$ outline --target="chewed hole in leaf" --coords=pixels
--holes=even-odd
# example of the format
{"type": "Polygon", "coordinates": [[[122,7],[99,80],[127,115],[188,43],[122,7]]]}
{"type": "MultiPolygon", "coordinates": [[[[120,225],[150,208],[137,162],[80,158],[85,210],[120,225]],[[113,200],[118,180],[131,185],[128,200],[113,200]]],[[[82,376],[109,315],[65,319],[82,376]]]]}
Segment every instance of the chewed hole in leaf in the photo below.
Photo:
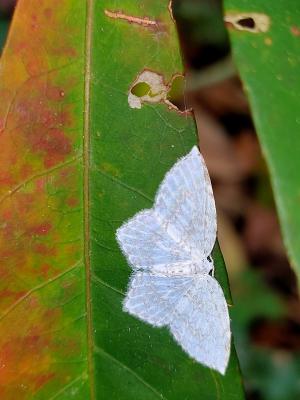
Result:
{"type": "Polygon", "coordinates": [[[149,84],[145,82],[139,82],[131,88],[131,93],[136,96],[141,98],[142,97],[146,96],[151,90],[151,88],[149,84]]]}
{"type": "Polygon", "coordinates": [[[250,29],[255,29],[255,22],[253,18],[249,17],[250,18],[243,18],[236,22],[240,25],[240,26],[249,28],[250,29]]]}
{"type": "Polygon", "coordinates": [[[168,88],[164,82],[163,76],[153,71],[147,70],[143,70],[138,76],[133,83],[130,89],[128,96],[128,103],[131,108],[135,108],[140,109],[143,103],[157,103],[161,102],[165,100],[166,94],[168,88]]]}
{"type": "Polygon", "coordinates": [[[188,112],[191,109],[186,107],[184,92],[185,92],[185,77],[180,74],[175,74],[171,79],[169,83],[165,84],[164,78],[161,74],[148,70],[143,70],[138,76],[133,83],[129,91],[128,98],[128,103],[131,108],[141,109],[142,105],[145,103],[163,103],[170,109],[182,113],[188,112]]]}
{"type": "Polygon", "coordinates": [[[231,27],[241,31],[246,31],[254,33],[263,33],[268,31],[270,26],[270,18],[268,15],[259,13],[229,13],[224,16],[225,23],[231,27]]]}
{"type": "Polygon", "coordinates": [[[183,112],[187,111],[187,107],[185,101],[185,77],[182,75],[178,75],[174,76],[170,83],[168,92],[166,97],[168,105],[175,108],[179,111],[183,112]]]}

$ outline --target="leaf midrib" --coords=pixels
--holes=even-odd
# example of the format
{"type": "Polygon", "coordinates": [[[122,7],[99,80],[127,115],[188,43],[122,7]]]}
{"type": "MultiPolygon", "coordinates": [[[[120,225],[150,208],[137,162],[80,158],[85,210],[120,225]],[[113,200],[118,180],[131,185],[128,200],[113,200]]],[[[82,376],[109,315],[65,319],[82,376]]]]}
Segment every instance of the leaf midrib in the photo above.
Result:
{"type": "Polygon", "coordinates": [[[89,171],[90,161],[89,157],[90,143],[90,91],[91,69],[91,53],[92,31],[92,15],[94,7],[94,0],[87,0],[86,7],[86,31],[85,54],[85,74],[84,103],[84,121],[83,144],[83,158],[84,178],[83,182],[84,222],[84,255],[85,265],[86,287],[86,301],[87,323],[87,347],[90,399],[95,400],[95,384],[93,358],[92,350],[93,348],[93,336],[91,301],[91,278],[90,255],[90,227],[89,204],[90,193],[89,192],[89,171]]]}

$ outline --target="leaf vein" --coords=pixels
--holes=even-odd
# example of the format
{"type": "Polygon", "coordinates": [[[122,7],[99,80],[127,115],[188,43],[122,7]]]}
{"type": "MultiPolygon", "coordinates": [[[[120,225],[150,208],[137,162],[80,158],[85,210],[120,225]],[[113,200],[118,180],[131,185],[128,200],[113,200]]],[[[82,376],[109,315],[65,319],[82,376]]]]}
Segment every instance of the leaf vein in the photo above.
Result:
{"type": "Polygon", "coordinates": [[[149,196],[138,189],[132,186],[127,184],[119,179],[112,176],[103,172],[102,170],[98,169],[97,168],[97,172],[98,172],[103,176],[107,178],[130,191],[135,193],[141,196],[150,202],[153,203],[153,199],[149,196]]]}
{"type": "Polygon", "coordinates": [[[11,196],[18,191],[23,187],[35,180],[35,179],[40,178],[58,170],[64,167],[73,163],[78,160],[83,156],[80,155],[76,155],[78,156],[73,157],[70,159],[51,168],[47,169],[28,178],[27,180],[23,181],[10,190],[1,197],[0,198],[0,204],[2,204],[7,198],[11,196]]]}
{"type": "Polygon", "coordinates": [[[84,382],[87,378],[85,374],[82,374],[80,375],[70,382],[57,392],[50,398],[47,400],[52,400],[56,399],[68,389],[74,385],[77,382],[82,379],[84,382]]]}
{"type": "Polygon", "coordinates": [[[82,260],[80,260],[66,270],[53,277],[39,285],[38,285],[31,289],[16,301],[3,312],[0,316],[0,321],[1,321],[11,312],[19,305],[24,301],[32,294],[37,291],[38,291],[69,273],[78,267],[82,260]]]}
{"type": "Polygon", "coordinates": [[[125,296],[125,293],[124,293],[118,289],[110,285],[98,277],[94,274],[92,274],[92,277],[93,281],[101,285],[106,287],[115,292],[123,296],[125,296]]]}
{"type": "Polygon", "coordinates": [[[100,355],[103,355],[109,359],[114,363],[128,372],[132,375],[140,382],[146,387],[154,393],[159,399],[163,400],[167,400],[168,399],[162,395],[164,394],[161,393],[150,384],[143,378],[128,366],[126,365],[122,362],[118,360],[110,354],[98,346],[95,346],[95,352],[100,355]]]}

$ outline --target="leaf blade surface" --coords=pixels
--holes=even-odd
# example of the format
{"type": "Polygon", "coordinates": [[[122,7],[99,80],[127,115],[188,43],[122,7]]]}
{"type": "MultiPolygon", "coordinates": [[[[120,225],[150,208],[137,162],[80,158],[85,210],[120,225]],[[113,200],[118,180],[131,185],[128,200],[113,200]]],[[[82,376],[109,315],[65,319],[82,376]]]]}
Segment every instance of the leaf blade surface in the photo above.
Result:
{"type": "MultiPolygon", "coordinates": [[[[88,8],[79,0],[50,1],[20,0],[1,62],[0,142],[5,150],[1,155],[0,244],[1,262],[0,347],[4,367],[0,380],[0,393],[4,399],[96,399],[100,398],[139,399],[173,399],[203,395],[208,398],[241,399],[242,393],[237,362],[234,354],[225,379],[197,364],[186,356],[175,343],[166,329],[157,330],[131,317],[121,310],[122,299],[127,286],[130,271],[116,243],[114,230],[141,208],[150,208],[159,182],[178,157],[188,152],[197,139],[191,117],[169,109],[166,103],[143,103],[140,110],[131,108],[128,103],[128,93],[137,76],[146,68],[163,76],[166,88],[174,75],[182,70],[175,29],[166,3],[121,1],[88,2],[88,8]],[[107,11],[120,15],[125,14],[139,19],[112,18],[107,11]],[[155,27],[143,22],[139,20],[156,21],[155,27]]],[[[225,275],[221,280],[228,295],[225,275]]],[[[226,273],[221,261],[217,269],[226,273]]]]}

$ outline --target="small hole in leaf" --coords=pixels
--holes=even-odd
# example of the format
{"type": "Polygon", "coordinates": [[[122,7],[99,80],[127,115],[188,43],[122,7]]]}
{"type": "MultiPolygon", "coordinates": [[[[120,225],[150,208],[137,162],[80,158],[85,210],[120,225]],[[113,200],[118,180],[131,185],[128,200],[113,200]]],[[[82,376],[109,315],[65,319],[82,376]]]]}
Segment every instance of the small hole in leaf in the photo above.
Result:
{"type": "Polygon", "coordinates": [[[141,98],[142,97],[146,96],[150,92],[151,88],[149,84],[145,82],[139,82],[131,88],[131,93],[136,96],[141,98]]]}
{"type": "Polygon", "coordinates": [[[208,255],[207,260],[210,262],[212,262],[210,255],[209,257],[208,255]]]}
{"type": "Polygon", "coordinates": [[[250,29],[255,29],[256,25],[254,19],[250,17],[246,18],[242,18],[237,21],[238,24],[242,27],[250,29]]]}
{"type": "Polygon", "coordinates": [[[228,26],[242,31],[246,31],[254,33],[264,33],[268,31],[270,26],[271,21],[269,16],[265,14],[257,13],[244,13],[240,14],[226,14],[224,17],[225,22],[229,24],[228,26]]]}
{"type": "Polygon", "coordinates": [[[212,276],[213,276],[213,270],[212,268],[209,272],[209,275],[212,276]]]}
{"type": "Polygon", "coordinates": [[[167,100],[172,104],[180,111],[185,112],[183,111],[187,111],[187,107],[186,107],[184,94],[185,90],[185,77],[181,75],[176,75],[173,79],[170,85],[170,86],[169,90],[167,94],[167,100]]]}

